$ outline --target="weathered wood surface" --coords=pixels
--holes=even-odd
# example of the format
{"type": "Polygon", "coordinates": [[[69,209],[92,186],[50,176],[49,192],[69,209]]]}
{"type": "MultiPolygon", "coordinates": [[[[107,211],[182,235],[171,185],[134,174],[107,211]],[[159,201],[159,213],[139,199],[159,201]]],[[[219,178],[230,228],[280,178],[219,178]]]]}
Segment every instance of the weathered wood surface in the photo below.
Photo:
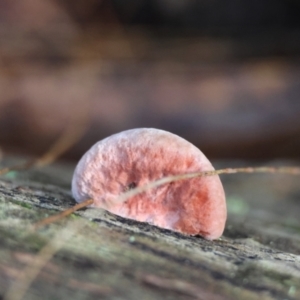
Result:
{"type": "MultiPolygon", "coordinates": [[[[28,232],[32,223],[73,205],[74,201],[70,195],[69,188],[73,167],[61,164],[42,169],[10,173],[0,179],[0,203],[1,207],[0,220],[1,243],[0,254],[0,292],[3,300],[8,287],[15,283],[25,266],[34,262],[39,251],[67,226],[85,222],[84,227],[66,241],[61,248],[41,270],[26,292],[24,299],[159,299],[262,299],[300,299],[300,195],[299,176],[277,175],[230,175],[222,177],[227,196],[229,215],[225,233],[221,239],[211,242],[198,237],[190,237],[141,223],[123,219],[103,211],[92,209],[85,209],[68,218],[35,232],[28,232]]],[[[237,162],[216,163],[215,167],[245,165],[237,162]]]]}

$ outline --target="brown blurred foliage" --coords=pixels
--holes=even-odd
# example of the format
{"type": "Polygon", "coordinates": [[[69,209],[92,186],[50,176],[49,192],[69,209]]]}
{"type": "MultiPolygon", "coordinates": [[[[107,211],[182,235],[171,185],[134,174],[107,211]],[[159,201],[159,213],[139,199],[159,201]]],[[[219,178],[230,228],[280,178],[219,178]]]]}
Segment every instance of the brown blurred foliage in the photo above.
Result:
{"type": "Polygon", "coordinates": [[[81,141],[65,155],[69,158],[77,158],[94,142],[110,134],[133,127],[157,127],[177,133],[194,143],[210,157],[270,159],[276,157],[290,157],[299,158],[300,144],[300,66],[299,62],[300,44],[300,26],[294,10],[299,6],[298,1],[245,1],[247,9],[232,0],[221,5],[214,1],[165,1],[27,0],[0,0],[0,143],[6,152],[30,153],[35,155],[44,151],[61,133],[76,113],[80,120],[80,106],[89,100],[90,112],[90,127],[81,141]]]}

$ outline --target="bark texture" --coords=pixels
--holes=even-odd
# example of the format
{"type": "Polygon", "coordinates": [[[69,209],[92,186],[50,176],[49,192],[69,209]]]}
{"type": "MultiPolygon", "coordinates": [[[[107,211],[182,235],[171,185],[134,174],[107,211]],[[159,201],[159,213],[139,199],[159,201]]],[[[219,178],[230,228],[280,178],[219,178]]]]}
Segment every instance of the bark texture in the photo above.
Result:
{"type": "MultiPolygon", "coordinates": [[[[25,267],[34,263],[40,250],[47,245],[51,247],[54,236],[64,239],[63,230],[69,226],[80,226],[77,232],[66,239],[62,246],[43,267],[26,291],[24,298],[29,300],[40,299],[159,299],[247,299],[300,299],[300,205],[299,177],[284,175],[229,175],[221,177],[226,192],[229,215],[224,235],[221,239],[211,242],[198,237],[191,237],[130,220],[124,219],[98,209],[84,209],[63,220],[34,232],[30,230],[31,224],[47,216],[63,210],[75,204],[69,192],[73,166],[57,164],[47,168],[10,173],[0,179],[0,232],[1,236],[0,259],[0,293],[3,297],[8,288],[18,280],[25,267]]],[[[223,162],[215,164],[216,167],[242,165],[235,162],[223,162]]],[[[3,164],[15,162],[14,159],[3,164]]]]}

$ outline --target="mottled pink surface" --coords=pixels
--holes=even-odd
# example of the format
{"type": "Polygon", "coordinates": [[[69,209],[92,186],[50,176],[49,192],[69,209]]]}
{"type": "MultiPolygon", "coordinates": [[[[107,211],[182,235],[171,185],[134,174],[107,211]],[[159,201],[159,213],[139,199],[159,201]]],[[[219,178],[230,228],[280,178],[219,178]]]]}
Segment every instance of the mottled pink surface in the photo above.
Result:
{"type": "Polygon", "coordinates": [[[122,203],[115,200],[120,194],[130,189],[162,178],[166,176],[199,171],[213,170],[212,165],[201,151],[189,142],[178,136],[162,130],[142,128],[125,131],[111,136],[95,144],[82,158],[77,165],[72,182],[72,192],[75,199],[80,202],[90,198],[94,199],[94,206],[106,209],[113,213],[123,217],[149,223],[161,227],[193,235],[199,234],[208,239],[215,239],[221,236],[223,232],[227,215],[226,210],[225,194],[219,176],[204,177],[178,181],[163,185],[133,197],[122,203]]]}

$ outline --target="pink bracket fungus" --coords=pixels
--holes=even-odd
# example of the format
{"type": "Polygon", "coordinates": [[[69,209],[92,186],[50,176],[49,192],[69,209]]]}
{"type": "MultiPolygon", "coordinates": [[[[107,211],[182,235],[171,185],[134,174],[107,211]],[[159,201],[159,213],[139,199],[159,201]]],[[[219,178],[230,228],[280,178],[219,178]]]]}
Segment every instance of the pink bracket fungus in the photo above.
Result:
{"type": "Polygon", "coordinates": [[[218,175],[205,177],[197,177],[170,182],[148,190],[133,196],[123,201],[118,200],[123,193],[134,188],[143,186],[167,176],[214,170],[210,162],[202,152],[189,142],[174,134],[161,130],[149,128],[142,128],[124,131],[106,138],[95,144],[80,160],[75,170],[72,182],[72,193],[77,202],[82,202],[90,198],[94,200],[92,206],[103,208],[117,215],[127,218],[149,223],[164,228],[190,235],[200,235],[209,240],[217,239],[222,235],[225,225],[227,213],[224,190],[218,175]]]}

